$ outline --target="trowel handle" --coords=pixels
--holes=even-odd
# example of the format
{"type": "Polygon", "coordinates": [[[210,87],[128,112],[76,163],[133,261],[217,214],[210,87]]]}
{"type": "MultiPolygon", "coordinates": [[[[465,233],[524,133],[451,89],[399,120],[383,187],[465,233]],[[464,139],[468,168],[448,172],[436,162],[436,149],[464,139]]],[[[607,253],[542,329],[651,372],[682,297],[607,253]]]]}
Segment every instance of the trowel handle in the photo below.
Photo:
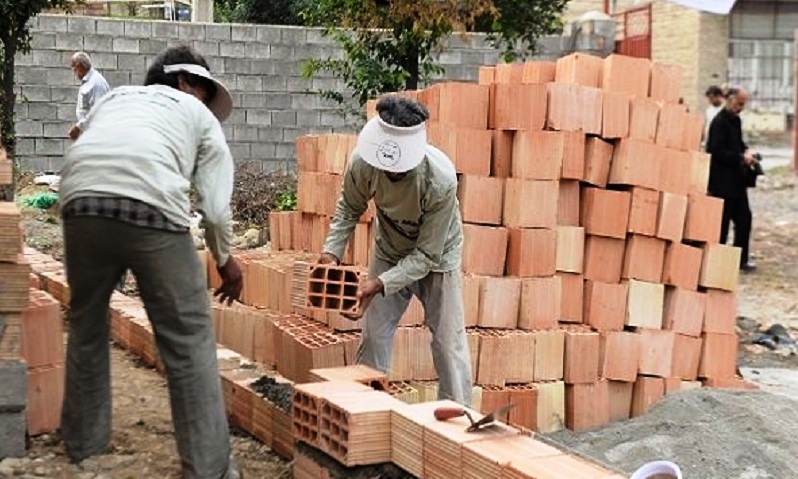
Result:
{"type": "Polygon", "coordinates": [[[466,413],[465,409],[456,407],[442,407],[434,410],[434,415],[437,420],[442,421],[458,417],[464,416],[466,413]]]}

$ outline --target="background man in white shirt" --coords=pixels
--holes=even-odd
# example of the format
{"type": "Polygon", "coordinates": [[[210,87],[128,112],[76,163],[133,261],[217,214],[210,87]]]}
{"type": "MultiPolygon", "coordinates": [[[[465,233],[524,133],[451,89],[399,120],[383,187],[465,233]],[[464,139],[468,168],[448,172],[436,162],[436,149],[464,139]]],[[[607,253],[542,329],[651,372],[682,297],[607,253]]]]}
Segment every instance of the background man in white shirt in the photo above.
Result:
{"type": "Polygon", "coordinates": [[[83,129],[88,113],[97,101],[110,90],[109,84],[100,72],[93,68],[91,60],[88,54],[81,51],[74,54],[71,59],[71,67],[77,79],[81,81],[81,85],[78,92],[76,108],[76,113],[77,121],[70,129],[68,133],[70,139],[75,140],[79,137],[83,129]]]}
{"type": "Polygon", "coordinates": [[[230,201],[233,188],[234,165],[220,122],[228,117],[233,107],[229,91],[209,74],[207,62],[187,46],[171,48],[154,60],[147,73],[144,86],[121,86],[108,93],[90,110],[81,135],[66,151],[60,191],[64,233],[67,278],[71,293],[65,394],[61,430],[69,458],[75,462],[106,452],[111,439],[111,403],[108,310],[111,293],[121,274],[128,269],[134,273],[166,372],[176,441],[184,479],[237,479],[241,476],[230,460],[229,433],[217,364],[216,347],[204,271],[189,230],[191,222],[189,196],[190,185],[195,185],[205,226],[207,243],[223,282],[216,294],[229,303],[239,298],[243,284],[242,272],[230,253],[232,230],[230,201]]]}
{"type": "Polygon", "coordinates": [[[709,133],[709,129],[713,119],[724,107],[725,103],[725,95],[723,90],[717,85],[712,85],[706,90],[705,95],[707,99],[708,105],[705,111],[705,123],[704,140],[706,143],[709,133]]]}

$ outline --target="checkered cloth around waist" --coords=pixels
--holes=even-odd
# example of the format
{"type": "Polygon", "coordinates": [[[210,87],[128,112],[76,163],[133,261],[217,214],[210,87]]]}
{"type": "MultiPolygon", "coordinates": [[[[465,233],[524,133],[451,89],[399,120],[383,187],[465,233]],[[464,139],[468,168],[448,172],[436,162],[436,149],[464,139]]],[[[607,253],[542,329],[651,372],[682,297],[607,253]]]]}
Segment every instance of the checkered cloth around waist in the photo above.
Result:
{"type": "Polygon", "coordinates": [[[188,227],[178,225],[172,222],[158,209],[146,203],[133,199],[121,197],[80,197],[69,202],[63,207],[61,215],[63,219],[85,216],[99,217],[117,220],[143,227],[176,232],[188,232],[188,227]]]}

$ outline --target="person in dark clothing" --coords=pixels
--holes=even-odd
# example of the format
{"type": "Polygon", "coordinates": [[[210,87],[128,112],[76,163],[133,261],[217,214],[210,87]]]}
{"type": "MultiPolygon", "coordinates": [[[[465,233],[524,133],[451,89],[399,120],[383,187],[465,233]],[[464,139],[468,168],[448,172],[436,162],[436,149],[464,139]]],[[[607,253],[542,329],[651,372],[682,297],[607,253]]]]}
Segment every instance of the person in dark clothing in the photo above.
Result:
{"type": "Polygon", "coordinates": [[[708,188],[709,194],[724,199],[723,215],[720,242],[726,244],[730,222],[734,222],[734,245],[742,249],[740,269],[744,271],[752,271],[757,267],[749,261],[749,242],[752,223],[752,214],[749,205],[745,170],[753,165],[757,160],[744,141],[742,135],[741,120],[739,116],[747,101],[747,92],[740,88],[729,88],[725,108],[716,114],[710,125],[706,151],[711,154],[710,172],[708,188]]]}

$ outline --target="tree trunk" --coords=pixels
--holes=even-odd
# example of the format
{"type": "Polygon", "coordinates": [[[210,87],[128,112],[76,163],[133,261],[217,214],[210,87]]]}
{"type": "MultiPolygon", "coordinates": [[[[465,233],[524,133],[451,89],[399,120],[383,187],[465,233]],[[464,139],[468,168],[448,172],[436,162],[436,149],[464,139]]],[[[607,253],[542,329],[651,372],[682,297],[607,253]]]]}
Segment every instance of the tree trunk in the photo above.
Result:
{"type": "Polygon", "coordinates": [[[4,36],[0,37],[3,47],[2,77],[0,83],[2,90],[2,99],[0,99],[0,132],[2,132],[0,140],[9,158],[14,163],[14,173],[12,177],[12,184],[4,187],[0,187],[0,199],[8,201],[13,200],[18,167],[15,156],[16,140],[14,109],[16,101],[14,86],[15,57],[17,50],[17,44],[18,40],[12,32],[8,37],[4,36]]]}
{"type": "Polygon", "coordinates": [[[405,88],[408,90],[417,90],[418,88],[420,72],[419,71],[419,54],[418,49],[414,48],[408,53],[404,67],[405,71],[409,74],[406,80],[405,88]]]}

